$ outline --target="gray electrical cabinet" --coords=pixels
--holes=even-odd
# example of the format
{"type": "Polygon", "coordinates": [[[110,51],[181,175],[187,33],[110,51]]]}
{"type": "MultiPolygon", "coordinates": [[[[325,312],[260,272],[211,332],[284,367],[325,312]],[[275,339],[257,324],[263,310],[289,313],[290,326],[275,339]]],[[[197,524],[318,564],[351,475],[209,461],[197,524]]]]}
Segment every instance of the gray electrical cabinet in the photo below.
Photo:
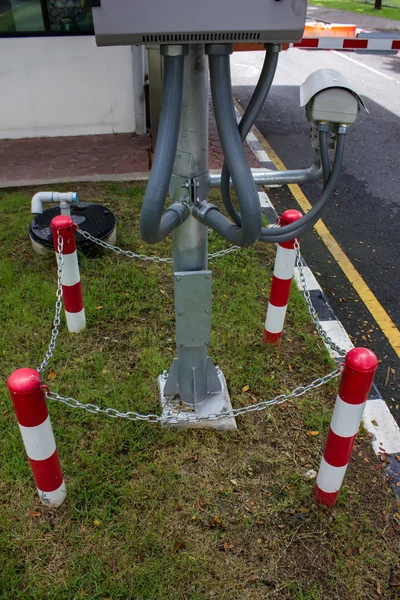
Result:
{"type": "Polygon", "coordinates": [[[302,38],[306,16],[307,0],[92,0],[94,26],[97,46],[114,45],[163,44],[254,42],[288,42],[297,41],[302,38]]]}

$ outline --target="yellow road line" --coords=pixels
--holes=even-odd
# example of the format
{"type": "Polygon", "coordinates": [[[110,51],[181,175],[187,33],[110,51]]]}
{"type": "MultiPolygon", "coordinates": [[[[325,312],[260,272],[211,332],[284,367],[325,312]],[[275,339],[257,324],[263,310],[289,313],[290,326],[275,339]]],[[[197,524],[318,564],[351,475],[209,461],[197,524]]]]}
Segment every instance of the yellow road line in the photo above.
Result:
{"type": "MultiPolygon", "coordinates": [[[[386,337],[393,349],[400,358],[400,332],[384,308],[370,289],[335,239],[324,222],[321,220],[314,225],[314,228],[365,305],[386,337]]],[[[279,170],[287,170],[283,163],[258,129],[254,126],[252,130],[275,166],[279,170]]],[[[297,184],[288,186],[293,196],[305,213],[310,210],[312,206],[297,184]]],[[[235,103],[238,109],[243,112],[235,101],[235,103]]]]}

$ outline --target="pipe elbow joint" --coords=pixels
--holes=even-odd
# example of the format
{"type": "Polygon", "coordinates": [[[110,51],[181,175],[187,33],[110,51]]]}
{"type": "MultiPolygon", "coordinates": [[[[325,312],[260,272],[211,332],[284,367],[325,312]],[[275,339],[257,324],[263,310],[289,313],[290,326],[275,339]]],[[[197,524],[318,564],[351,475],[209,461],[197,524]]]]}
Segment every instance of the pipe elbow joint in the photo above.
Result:
{"type": "Polygon", "coordinates": [[[43,212],[42,196],[40,192],[38,192],[32,197],[31,204],[31,213],[36,214],[42,214],[43,212]]]}
{"type": "Polygon", "coordinates": [[[187,206],[183,203],[179,202],[175,202],[171,206],[167,208],[166,213],[170,212],[174,212],[178,215],[180,220],[179,225],[181,225],[187,218],[189,214],[189,210],[187,206]]]}
{"type": "Polygon", "coordinates": [[[192,213],[194,217],[204,225],[209,226],[207,222],[207,215],[211,210],[215,210],[219,212],[219,209],[214,205],[205,201],[197,203],[194,208],[192,213]]]}

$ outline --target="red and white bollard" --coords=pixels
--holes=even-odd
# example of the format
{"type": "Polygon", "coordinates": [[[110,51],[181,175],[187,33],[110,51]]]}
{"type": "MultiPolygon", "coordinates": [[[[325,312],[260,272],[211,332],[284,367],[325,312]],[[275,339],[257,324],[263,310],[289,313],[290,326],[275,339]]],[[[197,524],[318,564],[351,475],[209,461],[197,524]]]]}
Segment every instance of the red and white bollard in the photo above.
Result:
{"type": "Polygon", "coordinates": [[[317,502],[330,507],[334,506],[349,462],[363,413],[378,363],[376,356],[373,352],[365,348],[353,348],[346,357],[338,394],[331,421],[330,428],[319,470],[314,491],[317,502]]]}
{"type": "Polygon", "coordinates": [[[35,369],[23,368],[13,372],[9,378],[7,383],[26,451],[39,494],[40,500],[45,506],[56,507],[60,506],[66,497],[66,489],[56,448],[55,440],[48,412],[40,374],[35,369]]]}
{"type": "MultiPolygon", "coordinates": [[[[296,258],[295,240],[284,242],[278,244],[270,295],[265,323],[263,339],[264,342],[278,346],[280,343],[289,299],[291,282],[293,277],[296,258]]],[[[284,212],[280,220],[282,226],[288,225],[300,219],[303,215],[297,210],[291,209],[284,212]]]]}
{"type": "Polygon", "coordinates": [[[63,241],[63,277],[62,288],[64,308],[66,317],[68,331],[77,333],[84,329],[86,325],[85,311],[84,309],[80,276],[76,246],[75,234],[76,226],[72,218],[66,215],[61,215],[52,219],[51,225],[55,250],[58,254],[58,236],[60,235],[63,241]]]}

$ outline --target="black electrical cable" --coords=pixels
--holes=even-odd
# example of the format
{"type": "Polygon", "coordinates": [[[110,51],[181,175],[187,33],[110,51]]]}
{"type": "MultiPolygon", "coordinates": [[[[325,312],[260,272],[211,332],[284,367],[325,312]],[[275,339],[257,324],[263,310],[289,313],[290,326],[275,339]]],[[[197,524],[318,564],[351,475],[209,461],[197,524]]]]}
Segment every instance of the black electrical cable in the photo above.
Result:
{"type": "Polygon", "coordinates": [[[323,178],[324,186],[326,185],[329,179],[331,173],[331,169],[328,144],[329,142],[328,132],[322,131],[319,133],[320,145],[321,159],[323,170],[323,178]]]}

